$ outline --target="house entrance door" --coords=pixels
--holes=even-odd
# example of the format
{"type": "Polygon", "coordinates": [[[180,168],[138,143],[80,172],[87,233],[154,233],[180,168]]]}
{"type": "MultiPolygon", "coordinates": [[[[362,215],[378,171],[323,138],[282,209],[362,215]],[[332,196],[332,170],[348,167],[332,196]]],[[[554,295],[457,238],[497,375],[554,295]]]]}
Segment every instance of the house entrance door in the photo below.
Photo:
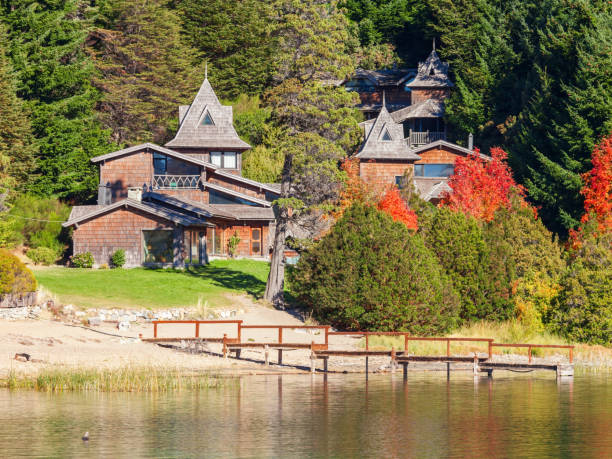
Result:
{"type": "Polygon", "coordinates": [[[251,256],[262,256],[262,228],[251,228],[251,256]]]}

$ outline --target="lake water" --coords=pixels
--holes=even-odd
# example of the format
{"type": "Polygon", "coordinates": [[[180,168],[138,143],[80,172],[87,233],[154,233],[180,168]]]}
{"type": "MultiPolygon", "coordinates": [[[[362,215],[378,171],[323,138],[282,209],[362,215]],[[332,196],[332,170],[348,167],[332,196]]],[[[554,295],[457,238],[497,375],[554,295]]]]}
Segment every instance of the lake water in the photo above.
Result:
{"type": "Polygon", "coordinates": [[[401,373],[397,375],[371,375],[368,382],[362,375],[330,375],[325,382],[322,375],[253,376],[244,378],[234,386],[198,392],[184,392],[167,395],[73,393],[54,395],[29,391],[0,391],[0,456],[5,457],[397,457],[543,458],[547,457],[612,458],[612,378],[583,376],[557,382],[553,374],[539,373],[510,377],[480,378],[477,383],[468,375],[452,373],[450,381],[438,373],[410,374],[408,382],[403,384],[401,373]],[[90,442],[82,442],[81,437],[86,430],[90,432],[90,442]]]}

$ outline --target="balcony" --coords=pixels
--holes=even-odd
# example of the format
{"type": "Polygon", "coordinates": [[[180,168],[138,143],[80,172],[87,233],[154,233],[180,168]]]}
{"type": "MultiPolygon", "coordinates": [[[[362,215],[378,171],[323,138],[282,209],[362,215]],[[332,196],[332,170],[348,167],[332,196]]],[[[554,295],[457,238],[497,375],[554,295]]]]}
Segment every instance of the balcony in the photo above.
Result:
{"type": "Polygon", "coordinates": [[[199,187],[200,179],[200,175],[154,175],[152,185],[153,189],[196,189],[199,187]]]}
{"type": "Polygon", "coordinates": [[[416,146],[424,145],[440,140],[446,140],[446,133],[444,132],[429,131],[419,132],[410,131],[409,140],[409,146],[415,147],[416,146]]]}

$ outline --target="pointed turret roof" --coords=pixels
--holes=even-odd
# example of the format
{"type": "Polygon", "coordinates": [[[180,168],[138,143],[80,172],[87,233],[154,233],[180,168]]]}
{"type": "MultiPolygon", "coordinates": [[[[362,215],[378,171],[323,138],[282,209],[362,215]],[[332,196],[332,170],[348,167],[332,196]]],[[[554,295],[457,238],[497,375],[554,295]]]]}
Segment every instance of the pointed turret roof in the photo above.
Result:
{"type": "Polygon", "coordinates": [[[386,159],[417,160],[421,158],[412,152],[409,148],[404,138],[402,125],[395,123],[384,105],[378,116],[370,129],[366,129],[366,138],[361,148],[356,157],[362,159],[386,159]]]}
{"type": "Polygon", "coordinates": [[[247,149],[251,146],[240,139],[233,125],[233,114],[232,107],[222,105],[218,99],[209,81],[205,78],[195,98],[186,111],[180,109],[179,129],[174,139],[167,143],[166,147],[177,148],[194,148],[247,149]]]}
{"type": "Polygon", "coordinates": [[[434,48],[424,62],[420,62],[418,66],[418,72],[416,78],[405,86],[410,88],[449,88],[454,86],[448,76],[448,72],[449,64],[441,61],[434,48]]]}

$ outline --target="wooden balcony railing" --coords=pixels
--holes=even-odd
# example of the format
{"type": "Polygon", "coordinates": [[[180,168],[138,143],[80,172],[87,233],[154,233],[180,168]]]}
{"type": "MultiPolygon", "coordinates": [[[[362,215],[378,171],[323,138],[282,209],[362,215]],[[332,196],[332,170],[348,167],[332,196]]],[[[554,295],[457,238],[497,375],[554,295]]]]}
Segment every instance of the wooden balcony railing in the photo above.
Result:
{"type": "Polygon", "coordinates": [[[423,132],[416,132],[410,131],[409,141],[411,146],[425,145],[439,140],[446,140],[446,133],[444,132],[427,131],[423,132]]]}
{"type": "Polygon", "coordinates": [[[153,180],[153,189],[197,189],[200,181],[200,175],[154,175],[153,180]]]}

